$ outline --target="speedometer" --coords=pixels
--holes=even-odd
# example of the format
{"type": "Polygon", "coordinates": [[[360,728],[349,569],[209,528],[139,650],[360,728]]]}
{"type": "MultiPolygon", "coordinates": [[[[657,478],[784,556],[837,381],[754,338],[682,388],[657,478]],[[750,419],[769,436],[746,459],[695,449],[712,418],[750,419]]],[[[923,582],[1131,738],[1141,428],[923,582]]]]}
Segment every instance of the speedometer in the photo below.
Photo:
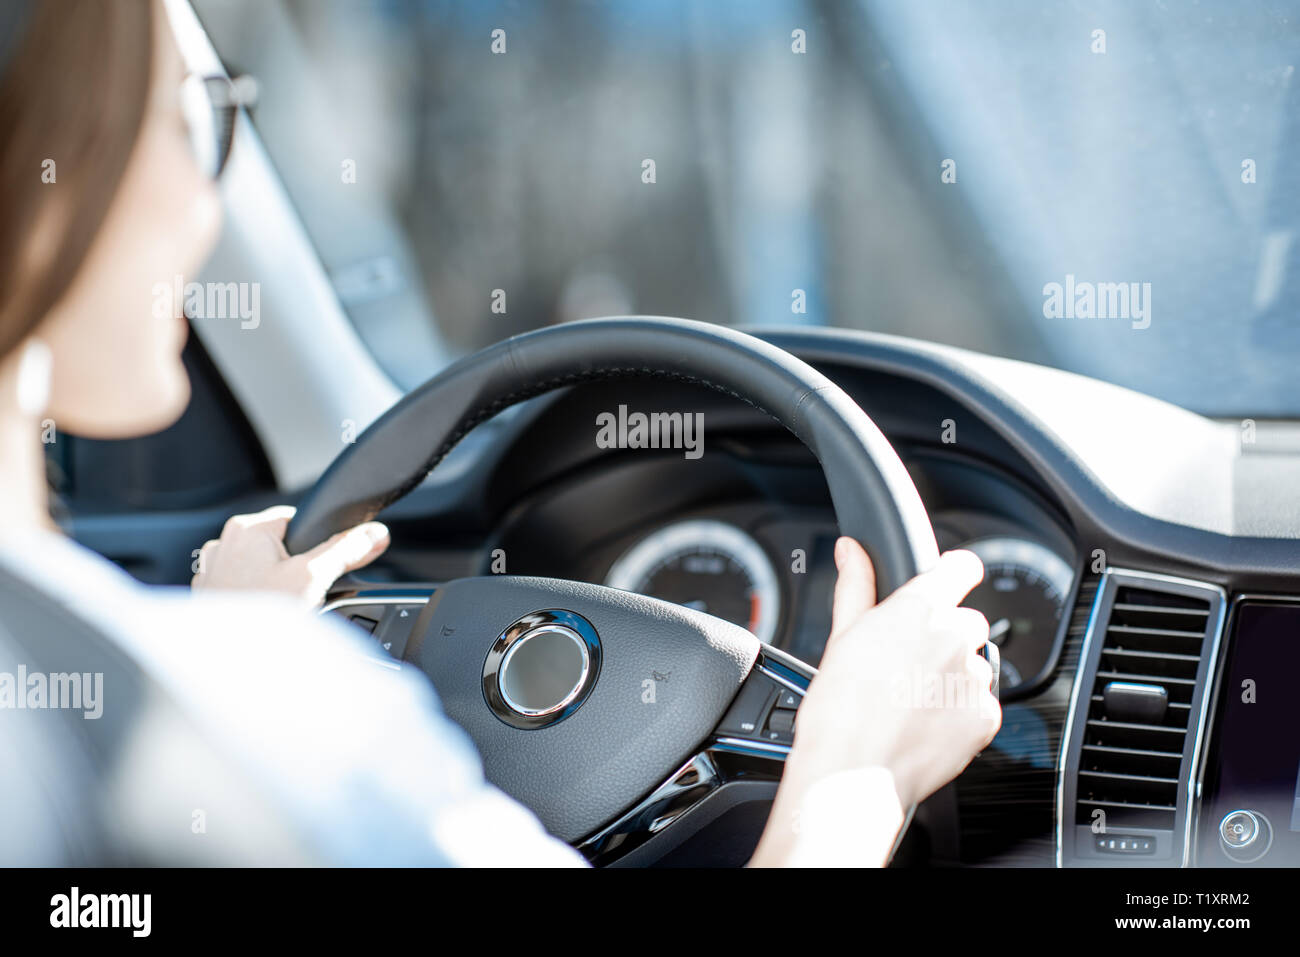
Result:
{"type": "Polygon", "coordinates": [[[735,526],[715,520],[690,520],[666,526],[648,535],[619,558],[610,569],[604,584],[703,611],[744,627],[765,643],[773,642],[780,613],[780,591],[774,568],[761,546],[751,536],[735,526]]]}
{"type": "Polygon", "coordinates": [[[1066,560],[1039,543],[1012,537],[992,537],[977,540],[963,545],[980,557],[985,567],[985,578],[970,594],[964,604],[982,612],[990,623],[990,640],[999,646],[1003,689],[1010,690],[1032,680],[1050,664],[1058,630],[1073,583],[1074,572],[1066,560]]]}

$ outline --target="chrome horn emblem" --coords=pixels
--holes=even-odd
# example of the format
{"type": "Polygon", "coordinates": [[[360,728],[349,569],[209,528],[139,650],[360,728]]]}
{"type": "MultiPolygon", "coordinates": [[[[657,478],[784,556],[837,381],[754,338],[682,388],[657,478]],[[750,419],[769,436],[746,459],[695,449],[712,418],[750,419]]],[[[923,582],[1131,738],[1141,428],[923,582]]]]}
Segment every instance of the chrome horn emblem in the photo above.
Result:
{"type": "Polygon", "coordinates": [[[499,719],[513,727],[530,730],[545,727],[565,719],[582,705],[598,678],[601,661],[601,646],[595,628],[585,619],[569,611],[551,609],[531,613],[520,618],[507,627],[493,644],[484,663],[483,688],[485,700],[499,719]]]}

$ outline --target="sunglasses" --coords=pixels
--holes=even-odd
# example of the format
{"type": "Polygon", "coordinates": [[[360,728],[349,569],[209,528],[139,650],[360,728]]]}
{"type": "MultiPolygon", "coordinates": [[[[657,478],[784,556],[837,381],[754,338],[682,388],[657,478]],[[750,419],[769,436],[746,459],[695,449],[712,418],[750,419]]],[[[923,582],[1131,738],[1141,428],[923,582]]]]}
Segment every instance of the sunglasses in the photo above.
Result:
{"type": "Polygon", "coordinates": [[[199,76],[191,73],[181,84],[180,97],[181,110],[187,127],[190,145],[200,170],[214,180],[220,177],[230,156],[235,125],[239,109],[254,106],[257,97],[256,81],[251,77],[199,76]]]}

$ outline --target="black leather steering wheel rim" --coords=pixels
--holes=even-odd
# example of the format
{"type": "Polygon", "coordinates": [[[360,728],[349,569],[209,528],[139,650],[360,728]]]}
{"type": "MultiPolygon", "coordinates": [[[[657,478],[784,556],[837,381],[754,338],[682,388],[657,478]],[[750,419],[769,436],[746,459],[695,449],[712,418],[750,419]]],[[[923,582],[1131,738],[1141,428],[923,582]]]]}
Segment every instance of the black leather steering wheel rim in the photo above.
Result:
{"type": "Polygon", "coordinates": [[[290,554],[303,553],[338,532],[370,519],[415,488],[454,446],[478,424],[514,404],[555,389],[593,380],[640,376],[659,377],[712,388],[751,404],[781,423],[812,451],[824,470],[841,533],[861,541],[874,562],[880,599],[939,559],[927,512],[900,458],[866,413],[830,379],[786,351],[737,330],[692,320],[656,317],[615,317],[572,322],[516,336],[457,361],[397,402],[341,453],[302,500],[285,538],[290,554]]]}

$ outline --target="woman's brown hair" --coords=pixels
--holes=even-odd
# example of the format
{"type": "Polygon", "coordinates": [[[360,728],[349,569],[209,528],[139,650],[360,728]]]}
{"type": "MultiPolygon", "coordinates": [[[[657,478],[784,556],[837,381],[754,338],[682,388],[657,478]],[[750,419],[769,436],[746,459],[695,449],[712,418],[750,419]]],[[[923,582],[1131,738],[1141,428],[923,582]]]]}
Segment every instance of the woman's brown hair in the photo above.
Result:
{"type": "Polygon", "coordinates": [[[0,358],[29,336],[71,284],[104,220],[128,164],[149,103],[154,48],[152,0],[45,0],[29,5],[17,44],[0,71],[0,358]]]}

